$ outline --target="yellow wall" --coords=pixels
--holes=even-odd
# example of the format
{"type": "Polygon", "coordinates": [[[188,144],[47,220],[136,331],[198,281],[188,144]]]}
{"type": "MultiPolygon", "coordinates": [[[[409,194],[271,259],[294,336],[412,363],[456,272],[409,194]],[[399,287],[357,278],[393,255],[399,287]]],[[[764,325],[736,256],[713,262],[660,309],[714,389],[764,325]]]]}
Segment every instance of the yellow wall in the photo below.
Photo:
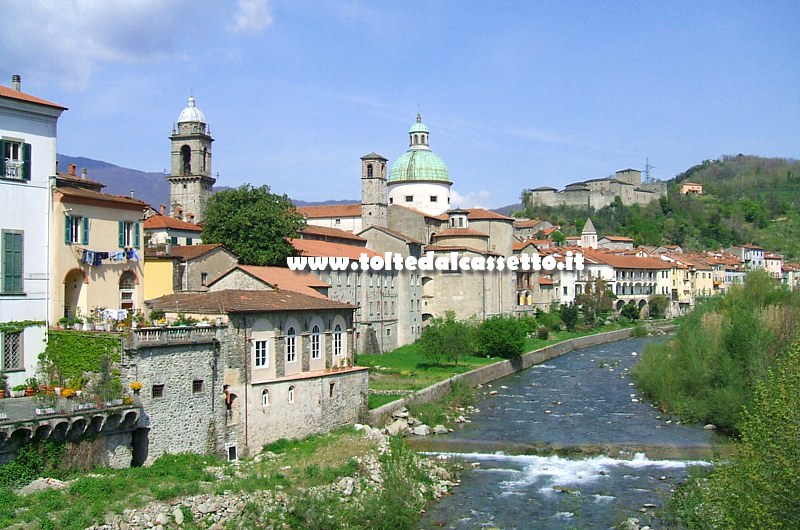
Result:
{"type": "Polygon", "coordinates": [[[145,262],[144,267],[145,275],[147,279],[144,290],[144,300],[150,300],[164,295],[173,294],[173,259],[162,260],[149,258],[145,262]]]}

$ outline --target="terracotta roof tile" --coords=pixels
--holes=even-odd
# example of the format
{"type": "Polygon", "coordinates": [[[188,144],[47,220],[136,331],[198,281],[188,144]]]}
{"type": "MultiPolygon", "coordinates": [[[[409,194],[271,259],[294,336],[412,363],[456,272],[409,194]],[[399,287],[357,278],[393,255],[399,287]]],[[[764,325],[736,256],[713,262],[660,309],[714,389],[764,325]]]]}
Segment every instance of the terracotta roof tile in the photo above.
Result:
{"type": "Polygon", "coordinates": [[[113,195],[87,189],[67,187],[59,187],[55,189],[65,197],[89,199],[120,204],[124,204],[136,208],[144,209],[148,204],[138,199],[123,196],[113,195]]]}
{"type": "Polygon", "coordinates": [[[174,256],[179,257],[185,260],[191,260],[220,248],[225,249],[224,245],[218,244],[203,244],[199,245],[176,245],[171,247],[171,255],[174,256]]]}
{"type": "Polygon", "coordinates": [[[313,274],[305,271],[294,271],[285,267],[265,266],[240,265],[234,269],[238,268],[255,277],[276,288],[292,291],[316,297],[326,297],[314,288],[330,288],[329,284],[323,281],[313,274]]]}
{"type": "Polygon", "coordinates": [[[528,220],[520,220],[514,221],[514,226],[518,228],[532,228],[538,224],[540,224],[542,221],[538,219],[532,219],[528,220]]]}
{"type": "Polygon", "coordinates": [[[311,219],[317,218],[352,217],[361,217],[361,203],[357,204],[333,205],[303,206],[297,208],[297,211],[311,219]]]}
{"type": "MultiPolygon", "coordinates": [[[[411,237],[401,232],[381,226],[373,225],[371,228],[381,231],[387,234],[392,235],[408,243],[417,244],[422,244],[422,242],[411,237]]],[[[367,230],[362,230],[362,234],[367,230]]]]}
{"type": "Polygon", "coordinates": [[[302,256],[335,257],[344,257],[356,260],[363,254],[371,257],[379,255],[372,250],[362,246],[348,245],[326,241],[303,239],[290,239],[289,241],[300,254],[302,256]]]}
{"type": "Polygon", "coordinates": [[[509,220],[513,221],[514,219],[510,217],[485,209],[481,208],[471,208],[467,209],[468,213],[468,220],[485,220],[489,219],[504,220],[509,220]]]}
{"type": "Polygon", "coordinates": [[[308,295],[288,290],[279,289],[268,291],[227,290],[196,293],[177,293],[163,296],[146,302],[152,309],[161,309],[165,311],[177,311],[185,313],[203,313],[216,314],[250,312],[272,312],[335,309],[346,310],[355,309],[355,306],[325,298],[308,295]]]}
{"type": "Polygon", "coordinates": [[[478,231],[468,228],[449,228],[433,235],[435,239],[443,237],[475,237],[488,238],[488,235],[478,231]]]}
{"type": "Polygon", "coordinates": [[[175,218],[158,214],[150,217],[144,221],[144,229],[156,229],[167,228],[191,231],[202,232],[202,228],[197,225],[175,218]]]}
{"type": "Polygon", "coordinates": [[[328,237],[342,239],[346,239],[359,242],[366,242],[366,239],[354,234],[351,232],[335,228],[312,225],[307,225],[305,229],[301,233],[316,236],[328,237]]]}
{"type": "Polygon", "coordinates": [[[68,108],[32,95],[23,92],[17,91],[12,88],[0,85],[0,97],[4,97],[28,102],[65,110],[68,108]]]}

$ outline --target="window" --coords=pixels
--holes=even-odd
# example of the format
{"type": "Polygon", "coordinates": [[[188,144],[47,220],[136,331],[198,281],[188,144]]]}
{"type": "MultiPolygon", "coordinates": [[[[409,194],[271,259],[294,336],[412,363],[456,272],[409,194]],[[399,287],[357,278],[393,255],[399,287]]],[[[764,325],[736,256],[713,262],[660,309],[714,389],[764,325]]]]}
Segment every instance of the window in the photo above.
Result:
{"type": "Polygon", "coordinates": [[[192,383],[192,392],[195,393],[201,393],[203,390],[203,380],[195,379],[192,383]]]}
{"type": "Polygon", "coordinates": [[[293,386],[289,386],[288,391],[288,403],[292,404],[293,402],[294,404],[295,392],[295,387],[293,386]]]}
{"type": "Polygon", "coordinates": [[[0,371],[11,371],[24,370],[23,353],[23,338],[22,331],[16,332],[8,332],[0,333],[0,343],[2,343],[2,359],[0,359],[0,371]]]}
{"type": "Polygon", "coordinates": [[[67,215],[65,218],[65,243],[70,244],[88,244],[89,240],[89,218],[78,216],[71,216],[67,215]]]}
{"type": "Polygon", "coordinates": [[[193,239],[191,238],[186,238],[186,245],[191,246],[193,243],[193,239]]]}
{"type": "Polygon", "coordinates": [[[173,245],[177,246],[178,244],[178,238],[174,236],[172,237],[170,237],[170,243],[173,245]]]}
{"type": "Polygon", "coordinates": [[[132,310],[135,306],[134,301],[134,296],[136,279],[134,274],[131,272],[124,272],[120,278],[119,284],[120,300],[120,309],[132,310]]]}
{"type": "Polygon", "coordinates": [[[386,334],[387,336],[391,336],[391,329],[389,328],[386,329],[386,334]]]}
{"type": "Polygon", "coordinates": [[[405,201],[409,203],[413,202],[413,195],[406,195],[405,197],[405,201]]]}
{"type": "Polygon", "coordinates": [[[208,273],[204,272],[201,272],[201,286],[207,286],[208,284],[208,273]]]}
{"type": "MultiPolygon", "coordinates": [[[[181,154],[182,168],[182,175],[191,175],[191,148],[187,145],[183,145],[180,150],[181,154]]],[[[184,183],[184,187],[186,186],[184,183]]]]}
{"type": "Polygon", "coordinates": [[[389,204],[393,204],[393,198],[389,198],[389,204]]]}
{"type": "Polygon", "coordinates": [[[265,407],[269,406],[269,393],[268,389],[263,389],[261,395],[261,404],[264,408],[265,407]]]}
{"type": "Polygon", "coordinates": [[[340,225],[341,224],[341,220],[339,217],[338,219],[334,219],[336,220],[334,221],[336,225],[340,225]]]}
{"type": "Polygon", "coordinates": [[[433,195],[431,196],[430,197],[430,202],[436,202],[438,201],[438,197],[434,195],[433,195]]]}
{"type": "Polygon", "coordinates": [[[3,162],[2,172],[0,173],[0,177],[10,179],[30,181],[31,175],[31,145],[23,142],[20,140],[2,139],[0,142],[0,154],[2,154],[3,162]]]}
{"type": "Polygon", "coordinates": [[[368,164],[367,167],[367,178],[372,178],[373,176],[373,168],[372,164],[368,164]]]}
{"type": "Polygon", "coordinates": [[[334,397],[335,383],[331,382],[330,384],[329,382],[329,396],[330,398],[334,397]]]}
{"type": "Polygon", "coordinates": [[[311,338],[311,359],[320,359],[320,329],[318,325],[314,325],[312,329],[311,338]]]}
{"type": "Polygon", "coordinates": [[[2,263],[2,268],[0,268],[0,276],[2,276],[2,293],[23,293],[23,233],[19,231],[1,231],[2,237],[0,255],[0,260],[2,263]]]}
{"type": "Polygon", "coordinates": [[[255,360],[255,368],[264,368],[268,366],[268,340],[259,340],[254,342],[255,360]]]}
{"type": "Polygon", "coordinates": [[[164,391],[165,385],[163,384],[156,384],[152,385],[152,394],[151,394],[153,399],[162,398],[164,397],[164,391]]]}
{"type": "Polygon", "coordinates": [[[334,330],[334,345],[333,352],[334,356],[342,356],[342,330],[341,325],[337,324],[334,330]]]}
{"type": "Polygon", "coordinates": [[[119,221],[118,232],[118,246],[123,248],[132,247],[140,247],[140,225],[138,222],[124,221],[119,221]]]}
{"type": "Polygon", "coordinates": [[[290,327],[287,331],[286,338],[286,362],[296,362],[296,332],[294,327],[290,327]]]}

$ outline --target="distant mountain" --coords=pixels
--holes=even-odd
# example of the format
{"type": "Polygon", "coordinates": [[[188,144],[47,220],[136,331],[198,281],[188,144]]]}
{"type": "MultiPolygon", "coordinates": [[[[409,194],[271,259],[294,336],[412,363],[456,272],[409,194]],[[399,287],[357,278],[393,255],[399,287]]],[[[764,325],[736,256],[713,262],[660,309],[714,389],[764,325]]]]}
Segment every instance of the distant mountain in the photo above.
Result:
{"type": "Polygon", "coordinates": [[[167,204],[169,196],[169,185],[163,172],[144,172],[137,170],[118,166],[105,162],[83,157],[75,157],[58,153],[57,157],[60,172],[67,172],[69,164],[75,164],[77,173],[81,173],[82,168],[86,168],[88,178],[102,183],[106,185],[103,191],[110,194],[128,196],[133,191],[135,197],[158,209],[160,204],[167,204]]]}
{"type": "MultiPolygon", "coordinates": [[[[110,194],[129,196],[132,190],[135,196],[157,209],[160,204],[168,204],[169,198],[169,184],[164,173],[158,172],[146,172],[122,167],[109,163],[84,157],[75,157],[58,153],[57,157],[60,172],[67,172],[69,164],[75,164],[77,173],[80,174],[82,169],[87,168],[87,177],[106,185],[103,191],[110,194]]],[[[347,200],[333,200],[313,202],[292,199],[293,203],[298,206],[349,204],[359,202],[359,199],[347,200]]],[[[232,188],[225,186],[214,187],[215,193],[232,188]]]]}
{"type": "Polygon", "coordinates": [[[498,213],[502,215],[511,216],[514,211],[520,211],[524,210],[524,206],[519,203],[515,203],[517,204],[512,204],[493,209],[491,211],[498,213]]]}

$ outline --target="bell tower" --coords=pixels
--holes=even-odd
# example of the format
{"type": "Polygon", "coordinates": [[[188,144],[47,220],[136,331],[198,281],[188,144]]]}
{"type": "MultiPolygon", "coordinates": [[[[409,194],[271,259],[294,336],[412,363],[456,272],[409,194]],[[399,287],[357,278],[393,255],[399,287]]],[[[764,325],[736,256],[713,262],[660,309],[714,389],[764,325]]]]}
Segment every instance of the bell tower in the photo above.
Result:
{"type": "Polygon", "coordinates": [[[387,227],[388,220],[386,158],[374,152],[362,157],[362,174],[361,178],[362,186],[362,230],[375,226],[387,227]]]}
{"type": "Polygon", "coordinates": [[[172,146],[171,155],[171,173],[167,178],[170,184],[170,214],[199,224],[204,219],[204,213],[215,182],[211,172],[211,145],[213,141],[203,113],[197,108],[193,97],[189,97],[187,106],[180,114],[170,137],[172,146]]]}

